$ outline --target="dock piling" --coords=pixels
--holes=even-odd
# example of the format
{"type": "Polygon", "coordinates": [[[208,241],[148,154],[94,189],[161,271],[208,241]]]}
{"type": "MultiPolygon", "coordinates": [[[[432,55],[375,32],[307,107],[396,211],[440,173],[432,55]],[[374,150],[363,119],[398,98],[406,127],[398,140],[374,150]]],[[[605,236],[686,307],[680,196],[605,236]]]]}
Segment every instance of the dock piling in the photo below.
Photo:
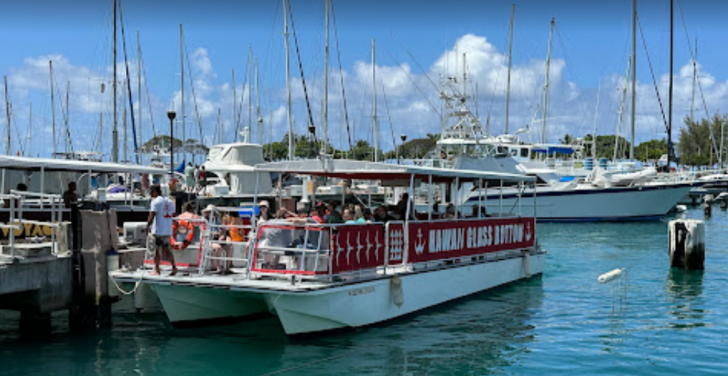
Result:
{"type": "Polygon", "coordinates": [[[675,267],[692,270],[704,270],[705,248],[705,229],[704,222],[699,220],[674,220],[669,222],[669,245],[670,263],[671,267],[675,267]]]}

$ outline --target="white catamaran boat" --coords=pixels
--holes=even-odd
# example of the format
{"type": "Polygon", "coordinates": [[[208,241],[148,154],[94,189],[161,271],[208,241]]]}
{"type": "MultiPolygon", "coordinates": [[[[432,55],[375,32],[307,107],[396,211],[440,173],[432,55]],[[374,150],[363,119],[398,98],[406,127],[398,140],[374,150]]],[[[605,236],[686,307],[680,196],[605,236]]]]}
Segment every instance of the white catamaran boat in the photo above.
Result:
{"type": "MultiPolygon", "coordinates": [[[[285,332],[289,335],[368,325],[391,319],[448,301],[543,273],[546,253],[536,243],[536,217],[491,213],[487,216],[438,218],[434,213],[414,213],[412,201],[408,200],[402,219],[368,223],[322,224],[311,218],[280,219],[259,223],[253,218],[249,226],[212,225],[205,222],[198,270],[171,276],[152,276],[143,269],[135,271],[123,270],[112,272],[110,276],[123,285],[144,283],[152,285],[173,325],[272,314],[279,319],[285,332]],[[246,232],[246,254],[240,259],[215,253],[214,249],[231,242],[214,238],[214,232],[220,228],[235,228],[246,232]],[[232,274],[211,274],[209,265],[215,262],[233,262],[232,274]]],[[[260,174],[293,172],[317,177],[353,180],[381,181],[383,185],[407,187],[412,198],[418,188],[435,184],[452,184],[454,188],[466,182],[478,186],[503,182],[524,186],[536,183],[533,177],[498,173],[417,167],[344,160],[322,159],[261,164],[254,169],[260,174]]]]}

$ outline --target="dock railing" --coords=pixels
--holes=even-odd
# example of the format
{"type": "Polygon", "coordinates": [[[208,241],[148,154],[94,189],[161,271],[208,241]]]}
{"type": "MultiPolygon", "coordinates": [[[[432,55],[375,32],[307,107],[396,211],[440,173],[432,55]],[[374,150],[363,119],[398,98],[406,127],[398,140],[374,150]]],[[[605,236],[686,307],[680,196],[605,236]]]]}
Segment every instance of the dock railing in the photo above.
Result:
{"type": "Polygon", "coordinates": [[[0,199],[9,206],[9,215],[7,224],[0,224],[0,229],[8,229],[8,245],[11,259],[15,260],[16,256],[15,231],[22,231],[25,224],[50,227],[51,231],[51,254],[58,255],[58,248],[57,244],[58,236],[57,231],[61,228],[62,216],[64,209],[64,204],[61,196],[57,195],[15,190],[11,190],[9,194],[0,195],[0,199]],[[49,202],[50,222],[23,219],[24,203],[27,198],[33,198],[49,202]]]}

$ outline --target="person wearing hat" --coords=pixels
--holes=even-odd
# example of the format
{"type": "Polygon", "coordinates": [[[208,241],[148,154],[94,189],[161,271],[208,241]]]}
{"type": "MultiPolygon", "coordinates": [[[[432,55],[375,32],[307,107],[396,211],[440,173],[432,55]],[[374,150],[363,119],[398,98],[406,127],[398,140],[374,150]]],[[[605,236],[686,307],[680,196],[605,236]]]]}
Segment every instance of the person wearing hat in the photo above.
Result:
{"type": "Polygon", "coordinates": [[[259,211],[259,215],[257,219],[258,224],[259,223],[263,223],[272,219],[273,219],[270,213],[270,208],[269,204],[267,200],[262,200],[258,203],[259,211]]]}

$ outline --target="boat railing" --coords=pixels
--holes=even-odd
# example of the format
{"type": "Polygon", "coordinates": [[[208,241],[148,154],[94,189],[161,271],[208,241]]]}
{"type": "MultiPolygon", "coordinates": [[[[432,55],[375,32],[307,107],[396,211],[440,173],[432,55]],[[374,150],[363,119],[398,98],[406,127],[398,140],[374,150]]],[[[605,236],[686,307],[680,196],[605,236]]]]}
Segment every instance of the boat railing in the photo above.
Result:
{"type": "Polygon", "coordinates": [[[514,217],[473,218],[452,220],[410,221],[391,221],[387,223],[349,224],[277,223],[262,224],[258,229],[251,263],[250,278],[292,278],[338,282],[356,279],[365,279],[424,268],[443,267],[453,263],[488,260],[521,253],[524,249],[532,249],[535,244],[535,219],[531,217],[514,217]]]}

